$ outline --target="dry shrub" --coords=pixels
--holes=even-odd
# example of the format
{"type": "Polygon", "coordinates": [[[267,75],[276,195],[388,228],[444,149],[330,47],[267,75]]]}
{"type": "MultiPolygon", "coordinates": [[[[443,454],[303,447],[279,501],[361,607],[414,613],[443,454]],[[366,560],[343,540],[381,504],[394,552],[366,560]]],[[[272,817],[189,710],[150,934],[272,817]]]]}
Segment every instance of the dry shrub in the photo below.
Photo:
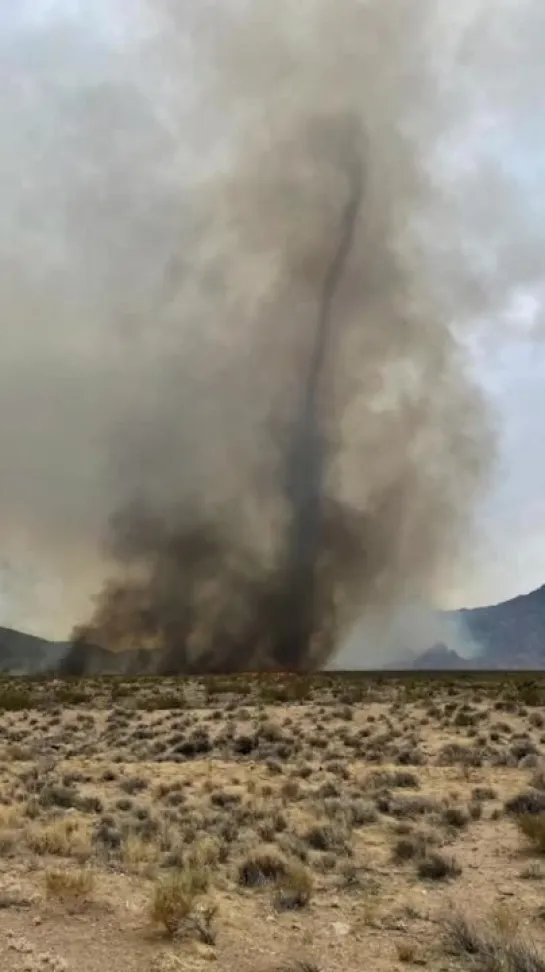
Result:
{"type": "Polygon", "coordinates": [[[511,941],[517,937],[520,929],[520,920],[517,914],[513,912],[512,908],[503,902],[499,902],[491,912],[490,915],[491,922],[502,941],[511,941]]]}
{"type": "Polygon", "coordinates": [[[191,915],[195,906],[196,895],[183,873],[173,873],[163,878],[155,885],[151,907],[151,918],[154,923],[160,926],[169,936],[175,935],[180,929],[182,925],[191,915]]]}
{"type": "Polygon", "coordinates": [[[488,972],[545,972],[545,961],[537,951],[532,943],[527,943],[519,938],[507,940],[493,927],[475,924],[466,915],[455,912],[450,914],[446,922],[448,947],[456,953],[469,957],[473,965],[488,972]]]}
{"type": "Polygon", "coordinates": [[[312,895],[314,884],[311,872],[301,862],[289,862],[288,871],[277,882],[278,888],[275,900],[276,907],[282,910],[289,910],[303,908],[309,903],[312,895]]]}
{"type": "Polygon", "coordinates": [[[13,805],[6,805],[2,804],[0,807],[0,828],[14,829],[20,820],[20,809],[13,805]]]}
{"type": "MultiPolygon", "coordinates": [[[[171,937],[181,932],[192,918],[195,927],[199,927],[196,906],[199,898],[208,888],[208,876],[202,868],[187,866],[180,870],[171,872],[156,882],[153,893],[150,910],[150,916],[153,923],[161,927],[164,933],[171,937]]],[[[210,920],[213,912],[209,912],[210,920]]]]}
{"type": "Polygon", "coordinates": [[[243,861],[238,865],[238,884],[248,887],[255,887],[267,884],[276,884],[285,879],[290,871],[290,865],[286,858],[274,847],[256,848],[248,853],[243,861]]]}
{"type": "Polygon", "coordinates": [[[206,874],[208,868],[217,867],[222,855],[222,847],[221,842],[217,837],[209,836],[198,841],[192,848],[187,859],[187,863],[194,873],[206,874]]]}
{"type": "Polygon", "coordinates": [[[399,863],[424,857],[428,853],[429,841],[425,834],[417,833],[400,837],[395,843],[392,849],[392,857],[395,862],[399,863]]]}
{"type": "Polygon", "coordinates": [[[521,832],[535,851],[540,854],[545,854],[545,812],[537,814],[522,814],[515,818],[518,827],[521,832]]]}
{"type": "Polygon", "coordinates": [[[398,960],[403,963],[414,963],[416,956],[416,947],[413,943],[407,942],[400,942],[396,944],[396,951],[398,960]]]}
{"type": "Polygon", "coordinates": [[[9,829],[2,828],[0,831],[0,856],[5,857],[13,854],[19,839],[19,832],[14,829],[9,830],[9,829]]]}
{"type": "Polygon", "coordinates": [[[28,830],[26,837],[28,846],[35,853],[41,855],[50,855],[62,857],[76,857],[81,860],[86,860],[91,857],[92,849],[86,825],[77,819],[60,818],[44,825],[37,825],[28,830]]]}
{"type": "Polygon", "coordinates": [[[57,870],[47,870],[45,876],[45,884],[47,896],[61,901],[67,904],[82,904],[88,901],[95,887],[95,877],[93,873],[85,868],[77,871],[57,870]]]}
{"type": "Polygon", "coordinates": [[[428,852],[419,862],[417,868],[418,876],[423,879],[430,880],[443,880],[459,876],[461,872],[461,868],[454,859],[435,852],[431,853],[428,852]]]}
{"type": "Polygon", "coordinates": [[[130,872],[138,874],[156,867],[160,857],[160,852],[158,846],[152,842],[146,841],[137,834],[129,833],[123,844],[122,853],[122,859],[124,867],[130,872]]]}

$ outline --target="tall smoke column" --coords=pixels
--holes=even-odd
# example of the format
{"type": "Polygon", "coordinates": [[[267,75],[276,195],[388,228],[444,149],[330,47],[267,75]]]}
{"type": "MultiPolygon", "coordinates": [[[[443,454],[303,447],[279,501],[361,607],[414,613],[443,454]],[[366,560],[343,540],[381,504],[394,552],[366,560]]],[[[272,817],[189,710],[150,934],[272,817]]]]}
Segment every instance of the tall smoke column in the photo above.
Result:
{"type": "Polygon", "coordinates": [[[349,183],[350,193],[342,215],[338,241],[325,277],[320,300],[316,333],[311,351],[308,375],[304,384],[300,414],[295,417],[293,436],[288,445],[287,493],[289,498],[292,518],[289,531],[285,585],[287,593],[278,622],[277,642],[274,654],[280,666],[298,668],[308,656],[315,623],[315,573],[320,550],[327,453],[320,422],[319,397],[320,387],[324,382],[328,353],[334,353],[331,343],[335,297],[353,241],[355,227],[362,199],[362,168],[353,144],[349,183]]]}
{"type": "Polygon", "coordinates": [[[493,116],[513,127],[522,105],[541,105],[543,58],[533,46],[541,36],[539,3],[470,3],[448,15],[430,0],[336,0],[238,2],[200,5],[159,0],[130,4],[82,0],[68,12],[61,0],[40,8],[31,0],[2,12],[0,70],[11,94],[0,103],[1,317],[0,397],[1,501],[4,556],[33,558],[66,588],[55,633],[62,637],[72,621],[92,616],[84,637],[112,648],[155,648],[163,670],[319,665],[329,657],[359,612],[425,597],[466,540],[473,505],[489,474],[495,432],[471,376],[466,344],[480,329],[498,340],[512,298],[541,277],[543,235],[535,207],[501,162],[476,136],[482,118],[493,116]],[[306,423],[297,423],[316,337],[317,312],[338,242],[343,208],[350,194],[346,132],[361,131],[362,203],[330,315],[332,333],[316,399],[316,471],[301,479],[292,464],[303,459],[293,447],[306,423]],[[297,557],[303,505],[293,483],[317,483],[313,556],[297,557]],[[293,563],[311,594],[312,611],[294,611],[293,563]],[[470,164],[454,166],[454,147],[472,143],[470,164]],[[88,601],[99,590],[95,613],[88,601]]]}

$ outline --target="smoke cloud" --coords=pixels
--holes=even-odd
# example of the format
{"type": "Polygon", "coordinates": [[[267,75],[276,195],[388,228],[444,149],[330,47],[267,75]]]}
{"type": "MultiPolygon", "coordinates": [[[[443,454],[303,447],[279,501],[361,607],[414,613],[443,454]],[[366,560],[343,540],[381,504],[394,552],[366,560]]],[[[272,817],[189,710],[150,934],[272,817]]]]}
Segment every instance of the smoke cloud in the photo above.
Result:
{"type": "Polygon", "coordinates": [[[472,372],[471,343],[507,332],[512,305],[539,280],[543,255],[541,226],[502,159],[496,131],[541,98],[545,67],[535,45],[543,12],[537,3],[462,6],[448,15],[429,0],[408,4],[398,0],[310,0],[295,7],[283,0],[200,6],[142,1],[138,4],[80,3],[76,12],[24,3],[2,32],[0,70],[12,96],[0,108],[2,358],[0,364],[1,517],[5,549],[15,558],[37,559],[65,588],[49,623],[76,623],[74,654],[83,659],[87,643],[118,649],[154,649],[158,671],[317,667],[328,661],[361,613],[428,599],[466,541],[474,504],[486,487],[494,456],[494,423],[472,372]],[[456,148],[477,141],[470,161],[456,159],[456,148]],[[480,126],[489,125],[489,148],[479,148],[480,126]]]}
{"type": "Polygon", "coordinates": [[[471,664],[481,653],[481,646],[471,635],[461,616],[454,613],[435,611],[423,604],[414,603],[407,605],[399,604],[383,613],[371,610],[367,612],[362,621],[356,625],[350,636],[330,662],[328,667],[334,670],[377,669],[388,667],[400,669],[408,668],[427,651],[434,648],[446,648],[471,664]]]}

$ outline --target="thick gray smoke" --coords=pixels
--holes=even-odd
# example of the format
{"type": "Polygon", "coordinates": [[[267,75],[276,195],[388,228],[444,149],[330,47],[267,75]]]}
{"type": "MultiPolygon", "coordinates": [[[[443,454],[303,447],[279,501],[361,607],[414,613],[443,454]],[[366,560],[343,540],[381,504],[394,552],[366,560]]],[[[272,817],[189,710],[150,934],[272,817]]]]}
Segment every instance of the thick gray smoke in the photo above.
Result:
{"type": "Polygon", "coordinates": [[[65,580],[64,617],[84,621],[93,591],[100,592],[90,623],[78,629],[78,639],[117,648],[155,648],[163,670],[316,666],[328,659],[361,611],[429,597],[437,577],[466,541],[473,505],[487,481],[494,452],[493,428],[470,368],[468,345],[478,334],[503,331],[513,300],[540,277],[544,244],[531,207],[494,153],[473,153],[471,165],[454,164],[453,146],[471,143],[480,118],[510,116],[541,96],[544,68],[532,48],[543,13],[536,3],[463,6],[447,18],[428,0],[407,4],[398,0],[320,0],[294,5],[282,0],[201,6],[144,1],[137,5],[80,4],[78,18],[49,10],[48,19],[31,18],[22,4],[18,26],[4,30],[0,62],[14,96],[0,108],[2,208],[0,414],[3,530],[7,549],[29,549],[65,580]]]}

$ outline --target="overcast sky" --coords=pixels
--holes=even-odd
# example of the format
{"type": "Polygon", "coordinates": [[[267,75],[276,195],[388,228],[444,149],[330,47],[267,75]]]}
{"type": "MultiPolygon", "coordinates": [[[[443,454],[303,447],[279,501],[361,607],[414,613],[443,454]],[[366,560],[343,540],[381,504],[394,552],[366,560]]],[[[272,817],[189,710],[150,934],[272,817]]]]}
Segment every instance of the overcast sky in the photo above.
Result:
{"type": "Polygon", "coordinates": [[[545,583],[545,354],[542,350],[513,344],[505,347],[503,353],[487,365],[482,361],[481,372],[500,415],[500,453],[495,485],[482,510],[480,520],[487,542],[479,551],[465,579],[460,578],[452,593],[452,605],[494,602],[535,588],[545,583]]]}
{"type": "MultiPolygon", "coordinates": [[[[513,341],[489,357],[481,352],[476,371],[497,409],[500,447],[499,463],[493,486],[477,518],[482,534],[480,541],[454,571],[452,582],[444,597],[449,606],[469,605],[500,600],[545,583],[545,346],[531,346],[513,341]]],[[[70,16],[70,46],[65,45],[64,82],[69,90],[72,69],[82,78],[86,70],[99,76],[102,69],[112,70],[112,51],[126,39],[126,15],[132,4],[105,0],[22,0],[0,4],[0,84],[8,75],[7,53],[28,58],[28,71],[41,70],[57,46],[51,44],[51,31],[63,29],[62,17],[70,16]],[[25,29],[44,29],[42,42],[38,33],[27,47],[22,41],[25,29]]],[[[495,153],[500,165],[519,183],[527,208],[545,227],[545,134],[534,114],[515,102],[510,108],[509,123],[472,120],[465,139],[451,148],[461,166],[474,164],[480,153],[495,153]]],[[[45,566],[10,566],[3,571],[4,582],[0,589],[0,622],[24,624],[24,591],[32,590],[34,599],[63,602],[62,579],[48,578],[45,566]]],[[[524,317],[541,313],[540,297],[536,293],[521,311],[520,328],[524,329],[524,317]]],[[[9,154],[9,112],[0,115],[1,149],[9,154]]],[[[0,327],[0,341],[11,336],[0,327]]],[[[459,8],[469,10],[473,4],[468,0],[459,8]]],[[[509,9],[509,0],[502,0],[502,10],[509,9]]],[[[531,9],[531,3],[523,3],[520,8],[531,9]]],[[[133,11],[133,33],[137,29],[133,11]]],[[[545,59],[545,34],[542,38],[545,59]]],[[[0,312],[3,295],[0,290],[0,312]]]]}

